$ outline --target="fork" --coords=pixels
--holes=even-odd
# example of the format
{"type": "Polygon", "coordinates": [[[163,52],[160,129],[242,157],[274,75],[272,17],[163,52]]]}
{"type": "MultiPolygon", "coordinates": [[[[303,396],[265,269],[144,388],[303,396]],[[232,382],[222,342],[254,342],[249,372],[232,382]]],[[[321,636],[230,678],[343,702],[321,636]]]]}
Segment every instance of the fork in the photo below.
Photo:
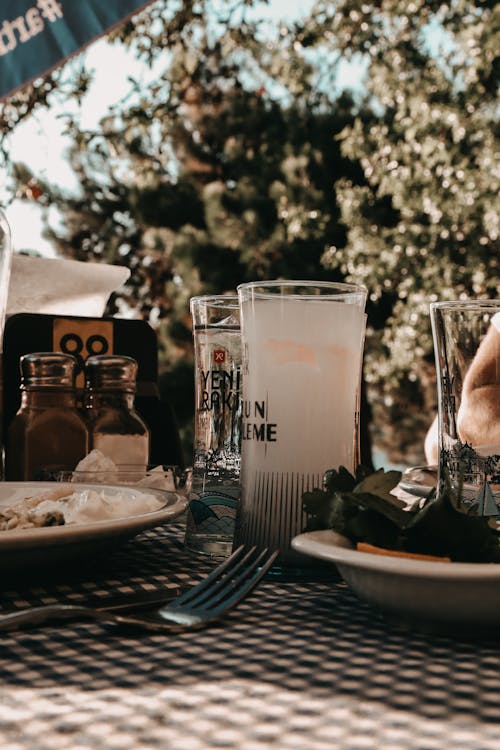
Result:
{"type": "MultiPolygon", "coordinates": [[[[28,608],[0,616],[0,633],[22,628],[44,624],[51,621],[91,619],[111,624],[139,626],[149,630],[182,630],[202,627],[220,618],[244,599],[265,575],[278,555],[278,551],[269,553],[267,549],[259,551],[254,547],[247,549],[241,546],[199,583],[190,588],[182,595],[151,613],[143,616],[132,613],[123,614],[117,611],[78,605],[57,604],[28,608]]],[[[121,606],[122,611],[126,609],[126,605],[121,606]]]]}

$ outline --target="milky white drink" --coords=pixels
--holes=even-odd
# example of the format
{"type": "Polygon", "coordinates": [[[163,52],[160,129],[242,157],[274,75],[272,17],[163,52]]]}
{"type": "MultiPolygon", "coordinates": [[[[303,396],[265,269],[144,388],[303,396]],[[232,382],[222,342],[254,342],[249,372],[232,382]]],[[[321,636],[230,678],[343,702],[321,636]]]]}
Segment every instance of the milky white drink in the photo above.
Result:
{"type": "Polygon", "coordinates": [[[263,295],[241,300],[242,327],[245,350],[242,413],[242,506],[238,521],[237,540],[278,547],[283,550],[281,560],[294,555],[287,550],[292,537],[303,530],[302,493],[321,485],[324,471],[342,465],[353,471],[356,457],[357,415],[365,320],[363,291],[343,297],[337,296],[263,295]]]}

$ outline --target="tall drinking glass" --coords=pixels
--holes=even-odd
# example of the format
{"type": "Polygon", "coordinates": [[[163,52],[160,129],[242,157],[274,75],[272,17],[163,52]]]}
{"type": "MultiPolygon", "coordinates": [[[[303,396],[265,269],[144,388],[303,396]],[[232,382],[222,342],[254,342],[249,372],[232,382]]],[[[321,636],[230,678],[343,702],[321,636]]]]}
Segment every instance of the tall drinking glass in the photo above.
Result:
{"type": "Polygon", "coordinates": [[[3,373],[1,370],[3,356],[3,338],[7,305],[12,258],[12,245],[10,228],[4,213],[0,208],[0,474],[3,479],[3,462],[2,458],[3,440],[3,373]]]}
{"type": "Polygon", "coordinates": [[[470,514],[500,517],[500,300],[468,300],[434,303],[430,305],[438,386],[439,471],[438,484],[440,490],[449,482],[456,493],[459,509],[470,514]]]}
{"type": "Polygon", "coordinates": [[[195,365],[195,423],[192,491],[188,511],[185,544],[189,550],[218,557],[229,555],[232,547],[237,502],[240,490],[241,395],[240,390],[241,368],[241,342],[238,298],[234,295],[219,296],[201,296],[192,298],[190,304],[193,322],[195,365]]]}
{"type": "Polygon", "coordinates": [[[235,544],[250,543],[279,549],[281,568],[301,567],[304,558],[290,548],[291,539],[303,531],[306,521],[302,508],[302,494],[322,485],[324,471],[342,466],[354,471],[359,449],[358,417],[360,382],[365,324],[366,289],[355,285],[301,281],[270,281],[262,283],[255,282],[239,286],[243,352],[242,450],[241,494],[236,523],[235,544]]]}

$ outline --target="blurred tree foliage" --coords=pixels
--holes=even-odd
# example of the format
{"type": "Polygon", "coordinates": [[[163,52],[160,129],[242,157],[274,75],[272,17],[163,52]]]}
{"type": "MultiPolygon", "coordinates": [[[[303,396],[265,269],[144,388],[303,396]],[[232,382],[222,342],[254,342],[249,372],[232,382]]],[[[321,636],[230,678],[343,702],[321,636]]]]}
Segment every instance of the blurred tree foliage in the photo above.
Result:
{"type": "MultiPolygon", "coordinates": [[[[69,156],[80,183],[80,191],[72,196],[32,174],[27,165],[10,165],[14,192],[62,212],[63,222],[56,229],[47,222],[47,231],[63,256],[125,264],[133,271],[127,290],[111,301],[110,313],[132,309],[157,327],[162,355],[163,382],[186,429],[192,418],[192,353],[188,299],[194,294],[231,291],[243,280],[280,277],[350,280],[365,283],[370,292],[366,371],[377,442],[395,461],[420,462],[423,434],[435,406],[435,379],[427,304],[433,299],[498,295],[498,8],[491,2],[368,2],[319,0],[308,18],[265,31],[251,2],[186,1],[175,3],[157,2],[114,35],[114,43],[127,45],[158,73],[147,88],[132,80],[129,98],[113,105],[94,131],[83,130],[74,112],[66,118],[72,145],[69,156]],[[343,60],[356,55],[366,61],[365,90],[354,98],[338,91],[335,76],[343,60]]],[[[37,107],[49,105],[55,91],[71,100],[84,98],[91,79],[84,65],[71,63],[0,107],[0,128],[5,136],[37,107]]]]}
{"type": "Polygon", "coordinates": [[[330,247],[322,258],[325,266],[341,270],[348,279],[366,284],[375,313],[370,316],[366,376],[374,408],[374,424],[395,456],[399,439],[402,459],[410,456],[414,439],[427,427],[436,402],[435,371],[428,308],[430,301],[474,297],[499,297],[500,159],[498,92],[500,67],[500,6],[494,2],[471,2],[460,0],[442,3],[419,0],[374,2],[349,2],[317,5],[317,33],[332,33],[342,55],[361,49],[371,59],[366,84],[377,122],[360,117],[340,135],[343,155],[361,162],[366,182],[363,186],[344,179],[335,184],[343,222],[349,230],[345,248],[330,247]]]}

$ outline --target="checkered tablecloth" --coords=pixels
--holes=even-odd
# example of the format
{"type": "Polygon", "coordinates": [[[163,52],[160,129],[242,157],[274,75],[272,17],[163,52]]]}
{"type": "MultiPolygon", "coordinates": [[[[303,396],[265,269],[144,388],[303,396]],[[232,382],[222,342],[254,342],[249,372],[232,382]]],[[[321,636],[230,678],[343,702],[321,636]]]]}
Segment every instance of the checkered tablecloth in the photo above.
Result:
{"type": "MultiPolygon", "coordinates": [[[[354,597],[341,581],[288,583],[268,579],[223,622],[206,630],[180,634],[129,632],[94,623],[70,623],[0,636],[0,747],[4,750],[140,750],[148,748],[179,750],[237,749],[328,750],[499,750],[500,746],[500,646],[492,640],[479,642],[416,633],[394,627],[354,597]]],[[[65,599],[75,601],[122,592],[187,584],[202,577],[211,567],[182,550],[182,528],[177,524],[136,537],[110,556],[80,562],[76,569],[60,569],[48,579],[43,574],[13,583],[2,580],[2,605],[5,609],[65,599]]]]}

